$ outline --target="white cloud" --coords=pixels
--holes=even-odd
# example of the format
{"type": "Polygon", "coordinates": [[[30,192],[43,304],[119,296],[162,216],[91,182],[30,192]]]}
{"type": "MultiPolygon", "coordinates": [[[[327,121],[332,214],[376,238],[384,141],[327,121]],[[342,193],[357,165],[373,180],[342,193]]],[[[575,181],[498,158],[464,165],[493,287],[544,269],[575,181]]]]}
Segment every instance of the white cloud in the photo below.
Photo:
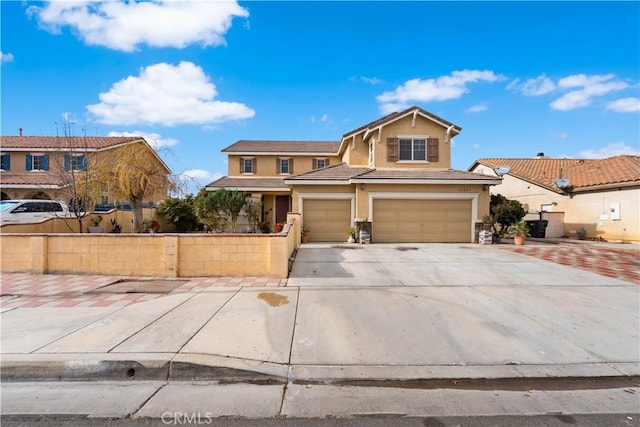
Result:
{"type": "Polygon", "coordinates": [[[75,0],[73,1],[51,1],[42,6],[30,6],[27,10],[28,14],[37,18],[41,26],[51,32],[58,33],[64,26],[69,26],[87,45],[97,45],[128,52],[135,51],[139,44],[144,44],[154,47],[170,47],[181,48],[197,43],[207,46],[225,44],[224,34],[230,29],[233,17],[249,17],[248,11],[238,5],[236,1],[164,1],[160,0],[144,1],[97,1],[75,0]]]}
{"type": "Polygon", "coordinates": [[[557,132],[553,134],[554,137],[558,139],[562,139],[563,140],[569,138],[569,134],[565,132],[557,132]]]}
{"type": "Polygon", "coordinates": [[[113,125],[154,124],[169,126],[180,124],[209,124],[254,117],[255,111],[241,103],[216,101],[217,91],[215,86],[201,68],[190,62],[181,62],[177,67],[163,62],[142,69],[139,76],[130,76],[114,84],[109,91],[99,95],[100,103],[87,106],[88,111],[93,114],[98,122],[113,125]]]}
{"type": "Polygon", "coordinates": [[[525,96],[540,96],[552,92],[557,88],[554,82],[543,74],[535,78],[526,80],[524,83],[520,84],[519,79],[516,79],[507,86],[508,89],[521,91],[525,96]]]}
{"type": "Polygon", "coordinates": [[[321,116],[320,120],[323,122],[327,122],[329,120],[329,116],[325,113],[321,116]]]}
{"type": "Polygon", "coordinates": [[[611,143],[601,148],[584,150],[579,153],[579,157],[583,158],[592,159],[597,159],[606,158],[614,156],[626,154],[627,155],[640,155],[640,151],[637,147],[635,148],[627,145],[623,142],[614,142],[616,143],[611,143]]]}
{"type": "Polygon", "coordinates": [[[477,150],[478,149],[480,148],[480,144],[475,143],[471,145],[473,146],[472,147],[477,150]]]}
{"type": "Polygon", "coordinates": [[[479,104],[471,107],[466,110],[467,113],[476,113],[480,112],[485,111],[488,109],[487,105],[483,104],[479,104]]]}
{"type": "Polygon", "coordinates": [[[183,195],[190,194],[197,194],[204,186],[222,177],[223,175],[219,173],[214,173],[200,169],[191,169],[183,172],[177,177],[178,182],[181,183],[181,189],[180,193],[183,195]]]}
{"type": "Polygon", "coordinates": [[[108,136],[112,137],[113,136],[136,137],[143,137],[156,151],[177,145],[179,141],[173,138],[163,138],[160,134],[156,133],[150,133],[141,131],[127,132],[121,132],[113,131],[108,133],[108,136]]]}
{"type": "Polygon", "coordinates": [[[380,110],[385,114],[406,108],[413,102],[422,102],[441,101],[458,98],[469,91],[468,84],[482,82],[494,82],[504,80],[504,76],[495,74],[493,71],[485,70],[464,70],[452,72],[450,75],[441,76],[436,79],[432,79],[422,80],[418,78],[406,81],[403,85],[399,86],[393,91],[387,91],[376,97],[380,105],[380,110]]]}
{"type": "Polygon", "coordinates": [[[14,58],[13,54],[9,53],[5,53],[1,51],[0,52],[0,62],[2,63],[9,62],[13,62],[14,58]]]}
{"type": "Polygon", "coordinates": [[[594,98],[627,88],[628,84],[622,81],[614,80],[614,74],[600,75],[591,75],[580,74],[573,75],[563,78],[558,81],[558,87],[564,89],[569,89],[578,88],[567,93],[555,100],[550,104],[553,109],[565,111],[585,107],[591,104],[594,98]]]}
{"type": "Polygon", "coordinates": [[[380,79],[376,77],[371,77],[373,78],[362,76],[361,79],[363,82],[368,84],[375,85],[383,83],[383,80],[380,79]]]}
{"type": "Polygon", "coordinates": [[[629,98],[624,98],[611,102],[607,104],[606,109],[618,112],[640,112],[640,98],[634,97],[627,97],[629,98]]]}

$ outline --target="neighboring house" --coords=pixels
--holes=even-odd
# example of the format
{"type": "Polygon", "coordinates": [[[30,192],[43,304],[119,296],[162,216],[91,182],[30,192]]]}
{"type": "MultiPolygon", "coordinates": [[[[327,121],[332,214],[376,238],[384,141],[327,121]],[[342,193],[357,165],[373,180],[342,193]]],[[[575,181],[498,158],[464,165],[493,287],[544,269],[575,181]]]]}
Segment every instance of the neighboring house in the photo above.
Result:
{"type": "Polygon", "coordinates": [[[561,224],[557,231],[548,232],[546,237],[578,237],[586,231],[586,238],[601,238],[614,241],[640,241],[640,156],[624,155],[595,160],[579,159],[555,159],[546,157],[540,152],[536,158],[498,158],[480,159],[470,166],[468,171],[485,175],[503,176],[502,184],[492,188],[490,192],[520,201],[529,212],[542,212],[543,218],[561,224]]]}
{"type": "Polygon", "coordinates": [[[371,231],[372,242],[473,242],[484,214],[488,213],[490,197],[489,186],[499,184],[500,178],[451,170],[451,139],[461,132],[461,128],[418,107],[393,113],[344,134],[340,141],[240,141],[222,150],[228,157],[228,175],[207,185],[206,190],[211,191],[221,188],[244,191],[263,203],[263,221],[271,225],[285,220],[287,212],[299,212],[311,241],[346,241],[349,227],[359,224],[371,231]]]}
{"type": "MultiPolygon", "coordinates": [[[[146,195],[144,202],[152,204],[166,199],[168,191],[168,177],[171,171],[142,137],[91,137],[23,136],[21,131],[19,136],[1,136],[0,143],[1,160],[0,181],[1,199],[50,199],[61,200],[70,203],[73,196],[72,185],[73,179],[82,180],[83,174],[87,173],[91,174],[91,167],[99,162],[107,162],[115,158],[119,151],[134,144],[140,144],[151,152],[158,163],[158,167],[166,171],[164,186],[153,194],[146,195]]],[[[117,200],[109,194],[108,186],[105,184],[100,199],[94,202],[101,205],[127,204],[126,200],[117,200]]]]}

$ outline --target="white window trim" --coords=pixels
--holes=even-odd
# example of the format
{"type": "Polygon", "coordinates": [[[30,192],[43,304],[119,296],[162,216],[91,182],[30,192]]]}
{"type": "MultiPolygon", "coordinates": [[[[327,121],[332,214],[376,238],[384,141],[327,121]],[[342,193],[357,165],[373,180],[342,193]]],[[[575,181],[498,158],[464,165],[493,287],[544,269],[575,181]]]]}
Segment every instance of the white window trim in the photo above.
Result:
{"type": "Polygon", "coordinates": [[[279,157],[277,161],[278,161],[278,174],[280,175],[287,176],[291,175],[291,164],[290,162],[292,158],[290,157],[279,157]],[[282,172],[282,165],[281,161],[283,160],[285,160],[289,161],[288,165],[288,169],[290,171],[286,173],[282,172]]]}
{"type": "Polygon", "coordinates": [[[32,159],[32,170],[31,168],[30,172],[46,172],[46,170],[42,169],[35,169],[34,166],[34,157],[43,157],[47,155],[46,153],[42,152],[32,152],[28,154],[31,155],[32,159]]]}
{"type": "Polygon", "coordinates": [[[255,175],[255,172],[253,167],[255,156],[254,157],[250,157],[242,156],[243,164],[243,170],[242,175],[255,175]],[[247,160],[251,160],[252,162],[252,172],[244,172],[244,171],[246,167],[246,163],[243,163],[247,160]]]}
{"type": "Polygon", "coordinates": [[[327,165],[328,157],[315,157],[316,163],[317,168],[315,169],[321,169],[328,166],[327,165]],[[319,161],[323,161],[324,163],[324,165],[322,167],[318,166],[317,162],[319,161]]]}
{"type": "MultiPolygon", "coordinates": [[[[428,139],[431,137],[428,135],[414,135],[403,134],[399,135],[395,135],[398,140],[398,159],[395,163],[399,163],[412,164],[410,163],[419,164],[426,164],[431,163],[427,160],[428,158],[428,139]],[[425,160],[400,160],[400,139],[411,139],[412,141],[416,139],[425,139],[425,160]]],[[[412,158],[414,154],[413,147],[413,142],[412,145],[412,158]]]]}

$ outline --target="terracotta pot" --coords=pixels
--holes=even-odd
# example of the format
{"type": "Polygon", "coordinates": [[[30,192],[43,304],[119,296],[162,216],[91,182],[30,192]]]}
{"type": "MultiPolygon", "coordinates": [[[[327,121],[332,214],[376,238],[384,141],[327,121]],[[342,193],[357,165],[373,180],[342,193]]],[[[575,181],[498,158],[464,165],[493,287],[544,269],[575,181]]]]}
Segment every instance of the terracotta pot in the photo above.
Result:
{"type": "Polygon", "coordinates": [[[309,237],[305,235],[302,235],[301,238],[301,243],[307,243],[309,241],[309,237]]]}
{"type": "Polygon", "coordinates": [[[517,245],[524,245],[526,237],[524,236],[514,236],[514,243],[517,245]]]}

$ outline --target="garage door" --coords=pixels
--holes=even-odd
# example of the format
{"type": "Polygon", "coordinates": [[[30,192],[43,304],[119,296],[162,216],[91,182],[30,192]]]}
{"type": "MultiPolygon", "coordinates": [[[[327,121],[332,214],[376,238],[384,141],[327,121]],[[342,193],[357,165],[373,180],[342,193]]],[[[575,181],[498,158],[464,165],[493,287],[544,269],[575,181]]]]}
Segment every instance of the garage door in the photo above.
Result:
{"type": "Polygon", "coordinates": [[[379,243],[404,242],[471,242],[471,200],[413,200],[379,199],[373,201],[373,241],[379,243]]]}
{"type": "Polygon", "coordinates": [[[314,242],[345,242],[348,236],[348,229],[351,224],[351,203],[350,199],[333,200],[321,199],[304,199],[303,204],[303,221],[304,227],[309,228],[309,241],[314,242]]]}

